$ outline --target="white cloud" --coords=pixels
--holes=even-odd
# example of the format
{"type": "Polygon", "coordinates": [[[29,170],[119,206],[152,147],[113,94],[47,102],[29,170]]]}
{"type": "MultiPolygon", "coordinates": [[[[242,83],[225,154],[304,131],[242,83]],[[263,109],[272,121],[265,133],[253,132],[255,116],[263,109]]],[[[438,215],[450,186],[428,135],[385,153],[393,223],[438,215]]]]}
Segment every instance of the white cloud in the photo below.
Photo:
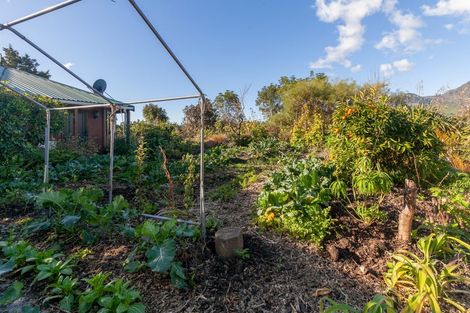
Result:
{"type": "Polygon", "coordinates": [[[361,71],[362,69],[362,65],[358,64],[354,66],[353,66],[350,68],[351,72],[355,73],[361,71]]]}
{"type": "Polygon", "coordinates": [[[383,76],[387,78],[388,77],[392,76],[394,72],[392,64],[381,64],[380,67],[380,72],[383,76]]]}
{"type": "Polygon", "coordinates": [[[411,69],[413,66],[413,64],[406,59],[403,59],[393,62],[393,67],[397,69],[398,71],[403,72],[411,70],[411,69]]]}
{"type": "Polygon", "coordinates": [[[386,49],[397,51],[402,48],[406,52],[414,52],[422,49],[424,45],[425,41],[423,41],[422,36],[418,30],[424,26],[424,24],[420,18],[411,13],[405,13],[396,8],[397,0],[386,0],[382,8],[385,14],[387,14],[391,23],[398,28],[393,31],[385,34],[381,40],[374,47],[381,50],[386,49]]]}
{"type": "Polygon", "coordinates": [[[353,66],[351,61],[348,59],[349,55],[359,50],[364,42],[364,34],[365,28],[362,21],[365,17],[374,13],[379,10],[382,4],[382,0],[332,0],[328,3],[324,2],[329,0],[316,0],[316,13],[319,19],[324,22],[331,23],[341,21],[341,24],[337,26],[339,34],[338,43],[336,46],[329,46],[325,48],[326,56],[311,63],[310,67],[314,69],[321,68],[331,68],[332,64],[338,63],[347,68],[358,70],[357,65],[353,66]]]}
{"type": "Polygon", "coordinates": [[[69,69],[73,66],[75,65],[75,64],[71,62],[66,62],[68,63],[62,64],[68,69],[69,69]]]}
{"type": "Polygon", "coordinates": [[[454,28],[454,24],[449,23],[449,24],[444,25],[444,27],[448,30],[452,30],[454,28]]]}
{"type": "Polygon", "coordinates": [[[438,0],[435,6],[423,5],[422,8],[424,14],[430,16],[434,16],[457,15],[470,15],[470,0],[438,0]]]}
{"type": "Polygon", "coordinates": [[[402,59],[389,63],[381,64],[379,68],[380,72],[383,76],[383,77],[387,78],[391,76],[396,72],[394,71],[404,72],[408,71],[412,69],[413,65],[408,59],[402,59]]]}

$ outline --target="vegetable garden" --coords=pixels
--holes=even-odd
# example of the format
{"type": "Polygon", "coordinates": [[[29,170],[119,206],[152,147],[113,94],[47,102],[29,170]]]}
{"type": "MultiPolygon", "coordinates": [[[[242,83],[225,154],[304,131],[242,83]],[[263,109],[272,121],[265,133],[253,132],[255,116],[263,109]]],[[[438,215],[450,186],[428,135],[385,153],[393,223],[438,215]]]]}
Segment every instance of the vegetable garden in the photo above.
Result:
{"type": "MultiPolygon", "coordinates": [[[[185,222],[198,213],[198,144],[191,131],[194,109],[187,106],[185,121],[180,125],[153,118],[131,123],[131,143],[125,143],[118,128],[114,161],[115,195],[111,204],[106,201],[109,158],[105,155],[91,152],[85,141],[59,142],[50,155],[50,186],[42,185],[42,123],[32,124],[23,121],[37,114],[29,103],[5,89],[0,90],[1,151],[0,182],[0,235],[0,309],[6,312],[312,312],[467,312],[470,307],[468,284],[470,178],[462,164],[468,164],[468,113],[449,117],[430,107],[396,104],[391,94],[382,86],[360,86],[346,82],[330,82],[323,74],[303,79],[281,79],[275,93],[283,105],[270,113],[263,122],[245,120],[241,100],[235,93],[222,93],[213,101],[208,101],[208,135],[204,157],[206,178],[207,235],[204,243],[200,226],[185,222]],[[214,233],[223,226],[242,227],[246,246],[230,259],[218,258],[214,246],[214,233]],[[142,214],[165,215],[169,220],[146,219],[142,214]],[[408,234],[398,234],[403,222],[411,227],[408,234]],[[413,193],[404,181],[412,181],[416,187],[413,200],[413,193]],[[412,211],[411,219],[404,219],[405,208],[412,211]]],[[[60,132],[62,116],[53,121],[53,132],[60,132]]],[[[258,105],[268,104],[261,90],[258,105]]]]}

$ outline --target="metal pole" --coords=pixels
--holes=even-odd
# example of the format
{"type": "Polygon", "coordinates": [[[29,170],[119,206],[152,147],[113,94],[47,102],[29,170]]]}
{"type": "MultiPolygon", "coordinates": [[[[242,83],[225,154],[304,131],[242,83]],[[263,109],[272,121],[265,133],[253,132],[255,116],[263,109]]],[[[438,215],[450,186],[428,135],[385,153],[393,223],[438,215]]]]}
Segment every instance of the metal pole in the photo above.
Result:
{"type": "Polygon", "coordinates": [[[176,220],[176,222],[189,224],[192,225],[199,225],[199,223],[190,220],[176,219],[167,217],[159,215],[143,214],[142,215],[143,217],[156,219],[165,220],[176,220]]]}
{"type": "Polygon", "coordinates": [[[6,28],[9,30],[17,36],[26,42],[34,48],[64,70],[78,80],[104,100],[108,103],[115,105],[117,105],[110,100],[110,99],[106,97],[92,86],[76,74],[66,67],[60,62],[49,54],[19,32],[11,27],[4,25],[2,26],[6,28]]]}
{"type": "Polygon", "coordinates": [[[134,0],[128,0],[133,7],[136,11],[141,17],[150,29],[173,59],[174,60],[185,75],[191,82],[201,96],[204,94],[202,90],[191,76],[189,73],[174,53],[170,48],[163,38],[158,32],[151,22],[150,21],[139,7],[134,0]]]}
{"type": "Polygon", "coordinates": [[[120,102],[120,104],[130,105],[137,104],[144,104],[149,103],[162,102],[179,100],[192,99],[196,99],[201,97],[201,95],[194,95],[190,96],[182,96],[178,97],[162,98],[153,99],[145,100],[132,101],[124,102],[120,102]]]}
{"type": "Polygon", "coordinates": [[[109,155],[110,159],[109,170],[109,203],[111,203],[113,199],[113,181],[114,159],[114,153],[115,137],[116,115],[116,109],[113,105],[111,108],[110,125],[110,140],[109,155]]]}
{"type": "Polygon", "coordinates": [[[201,125],[200,130],[200,213],[201,233],[203,241],[205,244],[206,236],[206,218],[205,213],[204,190],[204,128],[205,98],[201,96],[200,101],[200,121],[201,125]]]}
{"type": "Polygon", "coordinates": [[[8,23],[4,25],[0,25],[0,30],[22,23],[40,16],[47,14],[75,3],[80,1],[82,0],[69,0],[49,7],[21,18],[15,20],[8,23]]]}
{"type": "Polygon", "coordinates": [[[51,111],[64,110],[79,109],[92,108],[96,108],[109,107],[113,105],[109,104],[97,104],[95,105],[90,105],[76,106],[64,107],[50,108],[51,111]]]}
{"type": "Polygon", "coordinates": [[[50,132],[51,114],[50,110],[46,110],[46,126],[45,131],[44,152],[44,192],[46,191],[48,183],[49,183],[49,160],[50,140],[50,132]]]}

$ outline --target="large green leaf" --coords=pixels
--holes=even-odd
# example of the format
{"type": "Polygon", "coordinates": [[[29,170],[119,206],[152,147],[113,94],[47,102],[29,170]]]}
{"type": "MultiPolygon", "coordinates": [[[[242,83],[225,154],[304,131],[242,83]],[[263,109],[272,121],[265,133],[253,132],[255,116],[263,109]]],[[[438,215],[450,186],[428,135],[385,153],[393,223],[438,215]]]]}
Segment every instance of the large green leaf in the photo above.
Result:
{"type": "Polygon", "coordinates": [[[130,305],[128,309],[127,308],[127,313],[145,313],[145,305],[141,303],[138,303],[130,305]]]}
{"type": "Polygon", "coordinates": [[[14,260],[12,259],[11,258],[8,262],[1,264],[0,265],[0,276],[6,273],[13,271],[16,265],[14,260]]]}
{"type": "Polygon", "coordinates": [[[176,253],[176,245],[174,239],[167,239],[160,245],[156,245],[151,248],[147,250],[146,254],[148,265],[153,271],[158,272],[166,272],[169,270],[176,253]]]}
{"type": "Polygon", "coordinates": [[[64,208],[67,197],[64,193],[60,192],[56,192],[52,191],[53,192],[44,192],[38,195],[37,197],[37,201],[38,205],[43,206],[47,203],[51,203],[56,206],[63,209],[64,208]]]}
{"type": "Polygon", "coordinates": [[[173,286],[179,289],[183,289],[187,287],[185,274],[184,269],[181,264],[181,262],[173,262],[171,266],[170,272],[171,282],[173,286]]]}
{"type": "Polygon", "coordinates": [[[67,215],[62,219],[60,223],[66,228],[69,229],[73,227],[80,219],[80,216],[72,215],[67,215]]]}
{"type": "Polygon", "coordinates": [[[3,305],[11,303],[21,297],[21,292],[24,284],[18,281],[14,281],[0,296],[0,305],[3,305]]]}
{"type": "Polygon", "coordinates": [[[62,311],[67,312],[72,312],[73,307],[75,298],[74,299],[74,295],[70,294],[62,299],[59,303],[59,307],[62,311]]]}

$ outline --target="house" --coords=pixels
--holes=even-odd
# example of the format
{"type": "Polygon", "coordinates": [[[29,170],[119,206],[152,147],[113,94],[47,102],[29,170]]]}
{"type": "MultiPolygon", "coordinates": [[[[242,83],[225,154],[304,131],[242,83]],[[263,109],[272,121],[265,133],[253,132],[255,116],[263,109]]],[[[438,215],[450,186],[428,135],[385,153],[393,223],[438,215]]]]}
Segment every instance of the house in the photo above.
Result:
{"type": "MultiPolygon", "coordinates": [[[[109,107],[104,107],[108,102],[97,94],[51,80],[41,77],[19,70],[0,66],[0,81],[12,89],[20,93],[35,96],[45,96],[62,103],[69,113],[67,117],[67,122],[64,130],[60,136],[52,139],[59,140],[80,139],[93,144],[100,150],[105,150],[109,142],[109,117],[111,111],[109,107]]],[[[134,107],[109,98],[114,103],[120,104],[121,109],[117,112],[124,115],[124,125],[129,128],[130,120],[130,112],[134,111],[134,107]]]]}

